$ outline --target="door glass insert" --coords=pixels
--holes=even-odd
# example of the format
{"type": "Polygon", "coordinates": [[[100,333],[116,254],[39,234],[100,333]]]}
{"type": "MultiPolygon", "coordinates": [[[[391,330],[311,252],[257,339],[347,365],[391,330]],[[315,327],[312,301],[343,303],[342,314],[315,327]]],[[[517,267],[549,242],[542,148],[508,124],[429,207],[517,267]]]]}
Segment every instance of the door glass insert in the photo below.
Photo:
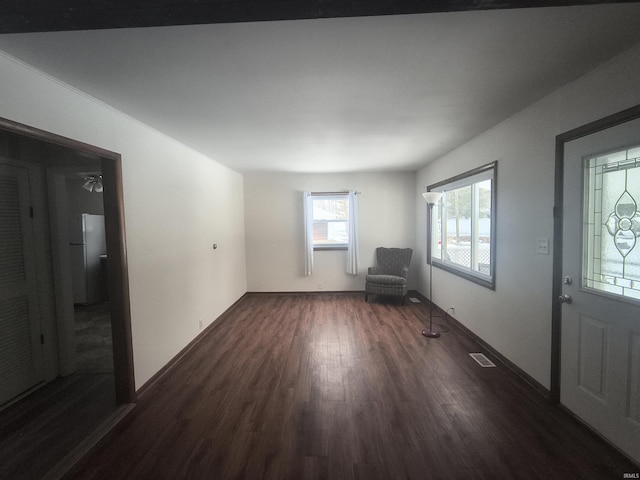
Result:
{"type": "Polygon", "coordinates": [[[600,156],[589,157],[584,160],[585,183],[584,194],[584,216],[583,271],[582,286],[629,298],[640,299],[640,146],[622,150],[600,156]]]}

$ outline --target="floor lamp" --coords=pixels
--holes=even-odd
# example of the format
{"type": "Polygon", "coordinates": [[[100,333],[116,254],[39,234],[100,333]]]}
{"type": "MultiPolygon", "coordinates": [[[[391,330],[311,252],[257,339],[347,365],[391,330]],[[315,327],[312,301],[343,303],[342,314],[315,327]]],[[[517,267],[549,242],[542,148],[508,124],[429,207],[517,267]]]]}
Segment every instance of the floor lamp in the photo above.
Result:
{"type": "MultiPolygon", "coordinates": [[[[428,249],[429,255],[429,300],[430,304],[429,323],[429,330],[423,330],[421,335],[431,338],[436,338],[440,336],[440,332],[434,332],[432,328],[433,311],[432,290],[432,257],[431,259],[432,243],[430,248],[428,249]]],[[[428,231],[431,233],[429,236],[429,241],[431,241],[432,230],[433,225],[432,222],[432,213],[434,205],[440,200],[442,193],[440,192],[426,192],[422,194],[427,204],[429,214],[428,217],[429,227],[428,231]]]]}

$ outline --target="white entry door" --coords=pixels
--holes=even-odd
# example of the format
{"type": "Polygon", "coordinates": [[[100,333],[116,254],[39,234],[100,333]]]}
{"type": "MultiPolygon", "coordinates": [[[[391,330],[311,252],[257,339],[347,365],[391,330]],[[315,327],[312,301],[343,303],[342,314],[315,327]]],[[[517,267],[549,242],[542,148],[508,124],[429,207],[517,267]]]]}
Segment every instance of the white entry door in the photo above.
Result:
{"type": "Polygon", "coordinates": [[[640,463],[640,118],[566,143],[564,159],[563,240],[563,297],[562,316],[560,398],[564,405],[636,461],[640,463]]]}
{"type": "Polygon", "coordinates": [[[0,163],[0,405],[22,393],[43,380],[43,350],[41,345],[36,273],[33,233],[31,223],[28,169],[0,163]]]}

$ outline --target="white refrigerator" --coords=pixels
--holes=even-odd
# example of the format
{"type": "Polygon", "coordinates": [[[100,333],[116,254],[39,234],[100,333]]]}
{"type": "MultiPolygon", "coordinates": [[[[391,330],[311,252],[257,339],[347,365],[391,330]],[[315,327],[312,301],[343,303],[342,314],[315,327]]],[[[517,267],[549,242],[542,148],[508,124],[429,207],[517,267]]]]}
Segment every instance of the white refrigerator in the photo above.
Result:
{"type": "Polygon", "coordinates": [[[103,301],[102,277],[100,256],[106,254],[106,241],[103,215],[83,214],[75,214],[70,216],[69,223],[69,242],[74,304],[91,304],[103,301]]]}

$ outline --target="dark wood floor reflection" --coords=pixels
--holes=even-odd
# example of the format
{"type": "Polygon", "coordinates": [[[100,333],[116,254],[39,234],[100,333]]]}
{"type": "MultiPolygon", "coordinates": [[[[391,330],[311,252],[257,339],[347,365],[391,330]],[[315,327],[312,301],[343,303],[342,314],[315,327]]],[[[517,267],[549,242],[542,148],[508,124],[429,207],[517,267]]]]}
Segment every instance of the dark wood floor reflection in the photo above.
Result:
{"type": "Polygon", "coordinates": [[[220,320],[203,340],[141,398],[135,411],[126,425],[71,476],[76,479],[332,479],[588,479],[623,478],[623,474],[639,469],[503,367],[481,369],[467,354],[481,349],[454,328],[437,339],[421,337],[426,308],[421,304],[365,303],[361,294],[324,294],[320,295],[247,295],[228,316],[220,320]]]}

